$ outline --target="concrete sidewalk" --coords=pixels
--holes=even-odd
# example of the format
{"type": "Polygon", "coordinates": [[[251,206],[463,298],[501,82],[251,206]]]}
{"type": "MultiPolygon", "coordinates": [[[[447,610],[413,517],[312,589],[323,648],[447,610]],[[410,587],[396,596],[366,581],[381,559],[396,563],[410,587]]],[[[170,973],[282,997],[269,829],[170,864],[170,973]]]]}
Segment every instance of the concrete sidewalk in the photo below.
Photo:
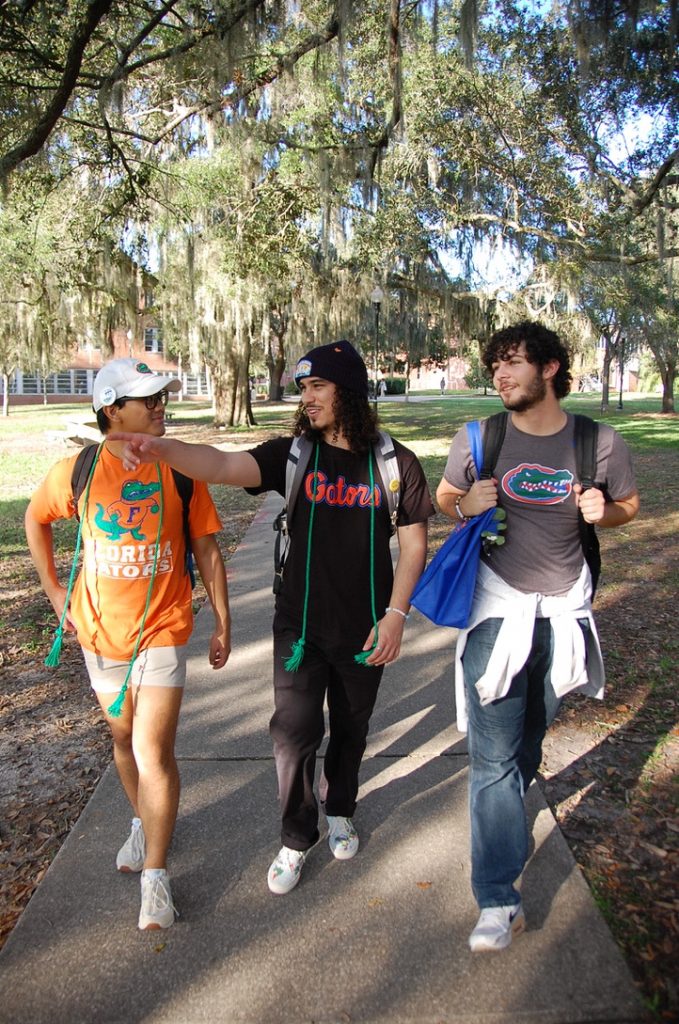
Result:
{"type": "Polygon", "coordinates": [[[403,656],[385,675],[373,721],[356,820],[362,845],[354,861],[334,861],[324,836],[309,858],[298,887],[285,898],[271,895],[266,884],[266,870],[279,847],[275,773],[267,727],[272,708],[270,634],[272,612],[273,518],[282,500],[269,497],[228,566],[234,623],[233,653],[225,672],[210,671],[205,654],[212,621],[208,612],[198,615],[178,745],[184,791],[169,865],[180,919],[168,932],[138,932],[139,881],[115,872],[114,855],[129,827],[129,812],[114,771],[110,767],[0,954],[0,1021],[15,1024],[344,1024],[555,1024],[644,1021],[644,1010],[625,964],[536,785],[528,800],[536,846],[522,883],[528,931],[502,954],[471,956],[466,941],[477,915],[469,884],[466,747],[453,726],[452,631],[436,629],[415,613],[408,624],[403,656]]]}

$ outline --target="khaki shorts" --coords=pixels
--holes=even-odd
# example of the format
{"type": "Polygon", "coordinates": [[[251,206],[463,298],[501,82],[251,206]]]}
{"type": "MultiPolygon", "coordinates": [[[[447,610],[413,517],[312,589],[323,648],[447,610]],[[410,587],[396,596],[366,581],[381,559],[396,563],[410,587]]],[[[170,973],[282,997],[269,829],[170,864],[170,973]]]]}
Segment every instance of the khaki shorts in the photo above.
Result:
{"type": "MultiPolygon", "coordinates": [[[[128,685],[135,690],[141,686],[168,687],[181,687],[185,686],[187,653],[186,645],[172,647],[150,647],[140,652],[134,664],[128,685]]],[[[122,688],[128,668],[129,662],[113,660],[83,648],[83,653],[92,688],[99,693],[116,693],[122,688]]]]}

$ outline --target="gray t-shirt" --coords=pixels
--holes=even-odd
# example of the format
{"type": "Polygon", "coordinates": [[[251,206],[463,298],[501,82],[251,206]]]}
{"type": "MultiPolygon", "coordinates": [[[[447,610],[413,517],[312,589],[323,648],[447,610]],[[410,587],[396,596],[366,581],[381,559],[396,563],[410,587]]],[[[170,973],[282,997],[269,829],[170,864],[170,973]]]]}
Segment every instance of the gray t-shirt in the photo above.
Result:
{"type": "MultiPolygon", "coordinates": [[[[506,544],[492,548],[484,560],[506,583],[523,592],[556,595],[566,593],[579,577],[583,561],[573,484],[577,483],[574,441],[574,417],[568,413],[567,423],[559,433],[547,436],[527,434],[515,428],[509,415],[505,437],[493,474],[498,483],[498,501],[507,513],[506,544]]],[[[609,425],[599,422],[596,481],[608,500],[618,500],[628,497],[636,488],[630,453],[622,437],[609,425]]],[[[443,478],[454,487],[467,491],[477,477],[473,466],[466,428],[464,426],[453,438],[443,478]]],[[[482,435],[485,431],[485,420],[482,425],[482,435]]]]}

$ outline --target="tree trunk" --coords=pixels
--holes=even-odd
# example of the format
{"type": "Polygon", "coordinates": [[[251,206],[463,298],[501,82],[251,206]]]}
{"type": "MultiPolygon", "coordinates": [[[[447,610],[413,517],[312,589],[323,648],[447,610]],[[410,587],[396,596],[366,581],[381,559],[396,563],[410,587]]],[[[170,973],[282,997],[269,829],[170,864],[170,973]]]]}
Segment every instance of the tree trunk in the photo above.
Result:
{"type": "Polygon", "coordinates": [[[666,366],[661,369],[661,378],[663,389],[661,411],[664,413],[674,413],[675,409],[674,400],[674,383],[676,375],[676,370],[672,367],[666,366]]]}
{"type": "Polygon", "coordinates": [[[234,307],[233,328],[215,331],[211,337],[208,349],[210,356],[205,361],[209,369],[213,395],[215,426],[255,425],[250,402],[249,371],[251,344],[249,327],[243,324],[241,307],[237,303],[234,307]]]}
{"type": "Polygon", "coordinates": [[[281,384],[282,377],[286,364],[286,357],[283,337],[275,336],[275,353],[273,353],[270,346],[267,351],[266,362],[269,375],[269,399],[273,401],[278,401],[282,400],[283,394],[283,388],[281,384]]]}
{"type": "Polygon", "coordinates": [[[210,361],[209,366],[213,393],[214,425],[219,427],[227,425],[229,418],[229,372],[225,361],[210,361]]]}
{"type": "Polygon", "coordinates": [[[289,314],[286,308],[276,304],[269,312],[266,334],[266,363],[269,376],[269,401],[280,401],[283,396],[283,389],[281,385],[281,380],[286,364],[286,354],[285,339],[287,334],[289,322],[289,314]]]}
{"type": "Polygon", "coordinates": [[[232,343],[229,362],[231,395],[230,412],[228,423],[232,426],[241,424],[256,425],[252,412],[250,392],[250,373],[251,333],[252,325],[244,322],[242,308],[239,301],[235,311],[235,333],[232,343]]]}
{"type": "Polygon", "coordinates": [[[252,410],[250,394],[249,373],[249,351],[238,353],[234,351],[232,355],[230,373],[230,406],[229,425],[233,426],[245,423],[250,426],[256,425],[252,410]]]}
{"type": "Polygon", "coordinates": [[[9,397],[10,377],[9,373],[2,372],[3,390],[2,416],[6,418],[9,414],[9,397]]]}
{"type": "Polygon", "coordinates": [[[677,374],[677,361],[673,352],[666,353],[661,346],[655,344],[647,336],[646,341],[654,357],[660,376],[663,389],[661,409],[662,413],[671,413],[675,412],[674,397],[674,387],[677,374]]]}

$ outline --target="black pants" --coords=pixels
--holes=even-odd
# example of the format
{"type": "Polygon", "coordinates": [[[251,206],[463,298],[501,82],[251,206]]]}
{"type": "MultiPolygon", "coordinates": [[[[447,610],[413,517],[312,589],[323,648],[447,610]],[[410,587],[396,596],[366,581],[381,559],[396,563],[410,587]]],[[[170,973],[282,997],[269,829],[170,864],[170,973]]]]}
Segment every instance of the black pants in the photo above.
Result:
{"type": "Polygon", "coordinates": [[[318,841],[318,805],[314,791],[316,755],[325,735],[324,702],[327,694],[329,714],[329,739],[324,762],[324,773],[327,784],[325,807],[326,814],[351,817],[356,807],[359,769],[366,745],[369,725],[383,671],[383,667],[373,668],[358,664],[353,660],[357,650],[321,648],[307,640],[303,662],[297,672],[286,672],[283,665],[298,634],[287,630],[274,633],[274,681],[275,711],[270,722],[277,773],[282,822],[281,839],[283,845],[296,850],[307,850],[318,841]]]}

